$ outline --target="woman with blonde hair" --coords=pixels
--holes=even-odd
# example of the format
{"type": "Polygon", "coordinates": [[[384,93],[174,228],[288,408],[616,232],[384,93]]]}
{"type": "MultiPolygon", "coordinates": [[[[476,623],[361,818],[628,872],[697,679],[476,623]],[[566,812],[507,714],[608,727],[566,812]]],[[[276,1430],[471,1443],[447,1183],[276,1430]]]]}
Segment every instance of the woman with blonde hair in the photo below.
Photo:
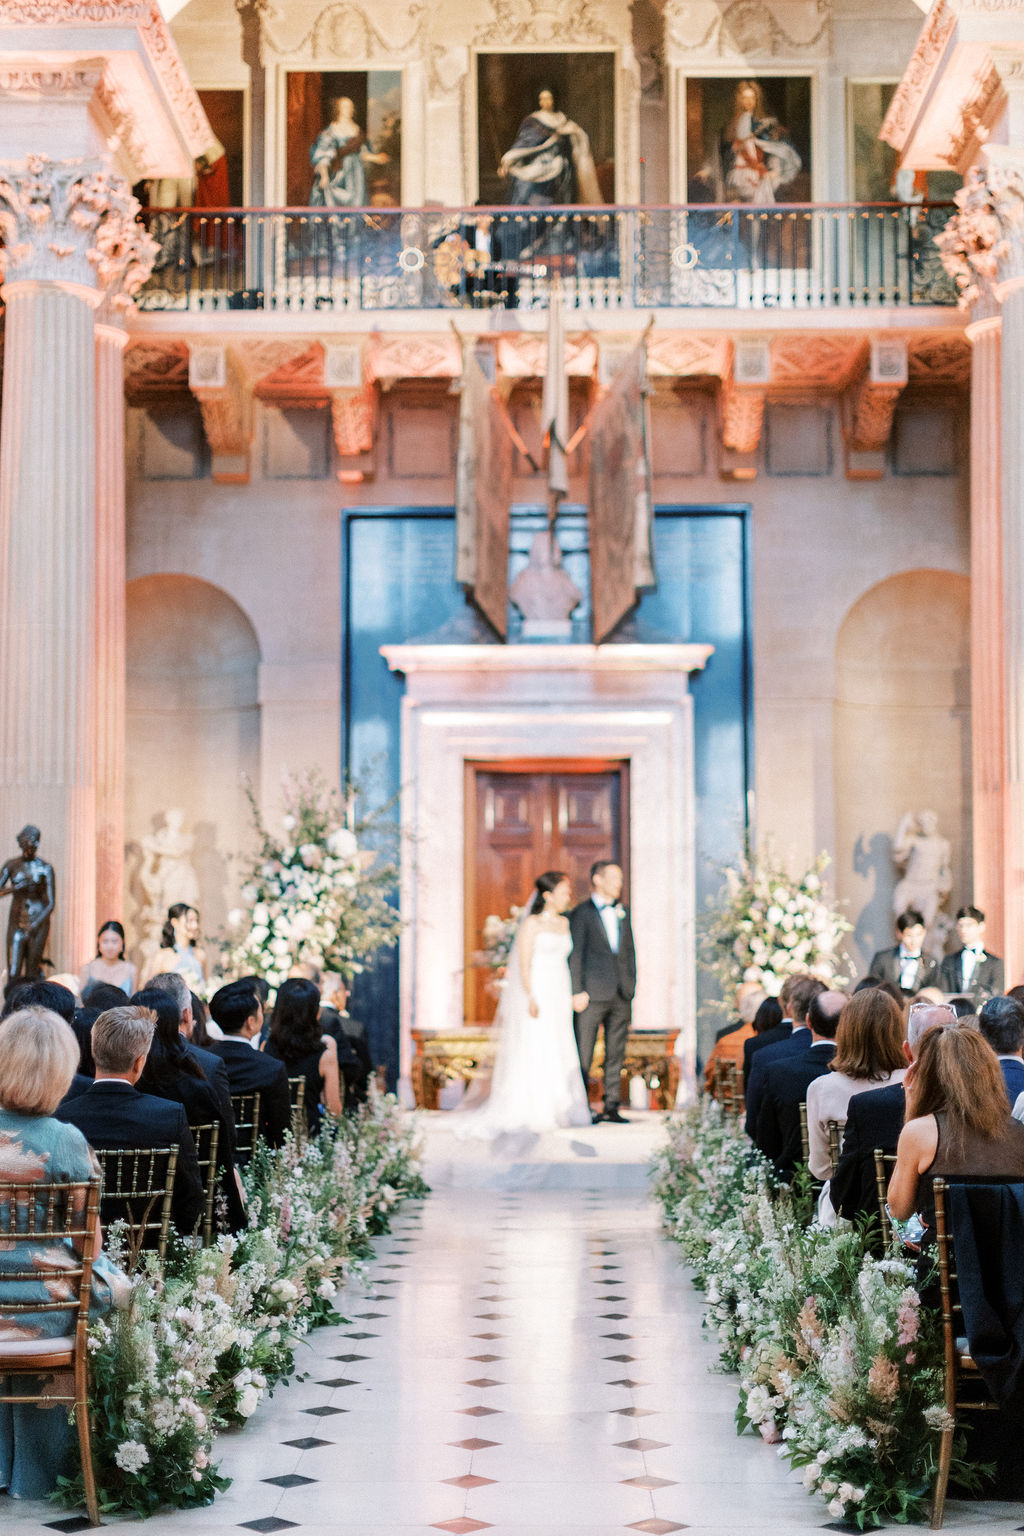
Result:
{"type": "Polygon", "coordinates": [[[850,1099],[856,1094],[903,1080],[908,1066],[902,1048],[905,1034],[902,1012],[890,995],[877,988],[868,988],[857,993],[844,1005],[837,1024],[835,1053],[828,1073],[810,1083],[807,1093],[810,1171],[818,1179],[828,1179],[831,1172],[828,1121],[834,1121],[845,1127],[850,1099]]]}
{"type": "Polygon", "coordinates": [[[981,1176],[1024,1178],[1024,1126],[1013,1119],[998,1057],[976,1029],[961,1023],[930,1030],[922,1039],[917,1059],[906,1076],[907,1118],[897,1146],[897,1163],[887,1192],[890,1210],[895,1219],[905,1220],[917,1212],[928,1227],[934,1225],[933,1179],[981,1176]]]}

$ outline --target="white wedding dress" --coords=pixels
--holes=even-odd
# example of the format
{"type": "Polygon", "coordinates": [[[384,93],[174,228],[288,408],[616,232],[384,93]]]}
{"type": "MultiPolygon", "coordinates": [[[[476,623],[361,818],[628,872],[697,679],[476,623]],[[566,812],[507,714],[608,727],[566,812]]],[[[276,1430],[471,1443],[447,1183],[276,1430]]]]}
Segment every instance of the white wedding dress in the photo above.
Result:
{"type": "Polygon", "coordinates": [[[464,1111],[456,1134],[491,1139],[506,1135],[546,1132],[565,1127],[592,1124],[573,1028],[572,989],[568,960],[572,945],[569,933],[537,929],[531,963],[529,988],[538,1006],[537,1016],[531,1016],[519,969],[519,937],[509,958],[507,981],[496,1022],[500,1032],[488,1098],[481,1108],[464,1111]]]}

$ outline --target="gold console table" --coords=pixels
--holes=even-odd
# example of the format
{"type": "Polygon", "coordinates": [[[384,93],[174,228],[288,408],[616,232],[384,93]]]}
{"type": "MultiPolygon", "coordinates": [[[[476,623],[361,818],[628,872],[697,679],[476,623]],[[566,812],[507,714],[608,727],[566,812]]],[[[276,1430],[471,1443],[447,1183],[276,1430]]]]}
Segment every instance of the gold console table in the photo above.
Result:
{"type": "MultiPolygon", "coordinates": [[[[413,1029],[412,1034],[416,1049],[411,1068],[412,1084],[417,1107],[437,1110],[439,1094],[445,1084],[456,1080],[469,1081],[478,1070],[491,1068],[494,1057],[494,1041],[488,1026],[467,1026],[461,1029],[443,1030],[413,1029]]],[[[674,1107],[680,1076],[680,1063],[674,1052],[678,1031],[630,1031],[621,1086],[621,1103],[629,1108],[629,1079],[639,1075],[646,1082],[653,1106],[664,1111],[674,1107]]],[[[589,1097],[593,1103],[602,1101],[603,1031],[598,1040],[589,1087],[589,1097]]]]}

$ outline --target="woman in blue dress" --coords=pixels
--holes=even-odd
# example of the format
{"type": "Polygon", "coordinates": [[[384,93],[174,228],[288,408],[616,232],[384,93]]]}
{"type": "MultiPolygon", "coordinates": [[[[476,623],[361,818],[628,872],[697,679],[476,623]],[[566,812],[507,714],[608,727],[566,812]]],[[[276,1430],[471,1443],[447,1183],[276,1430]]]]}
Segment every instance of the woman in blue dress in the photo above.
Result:
{"type": "Polygon", "coordinates": [[[310,151],[310,158],[315,176],[309,198],[311,206],[362,208],[367,207],[367,195],[365,163],[385,165],[390,157],[385,153],[373,153],[368,146],[365,131],[355,123],[353,101],[346,96],[335,101],[332,121],[320,132],[310,151]]]}

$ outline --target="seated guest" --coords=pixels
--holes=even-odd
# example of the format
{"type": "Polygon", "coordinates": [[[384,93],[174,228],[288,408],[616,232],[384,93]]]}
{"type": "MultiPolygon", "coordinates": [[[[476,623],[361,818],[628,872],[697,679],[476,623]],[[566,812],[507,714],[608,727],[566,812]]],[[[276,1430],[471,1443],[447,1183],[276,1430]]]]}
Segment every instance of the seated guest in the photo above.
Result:
{"type": "Polygon", "coordinates": [[[208,1004],[196,994],[190,991],[189,996],[189,1007],[192,1023],[191,1032],[188,1038],[191,1044],[199,1049],[210,1051],[212,1040],[221,1038],[219,1028],[211,1019],[208,1004]]]}
{"type": "Polygon", "coordinates": [[[1003,1072],[1010,1104],[1013,1106],[1024,1089],[1024,1057],[1021,1052],[1024,1045],[1024,1007],[1009,996],[989,998],[978,1013],[978,1027],[981,1034],[995,1052],[1003,1072]]]}
{"type": "Polygon", "coordinates": [[[743,1075],[744,1093],[747,1091],[754,1056],[763,1049],[790,1036],[793,1028],[793,1020],[790,1008],[790,998],[793,986],[798,977],[789,977],[783,982],[778,996],[778,1000],[783,1011],[782,1021],[776,1028],[747,1040],[744,1045],[743,1062],[743,1075]]]}
{"type": "Polygon", "coordinates": [[[5,1018],[14,1012],[24,1008],[42,1009],[55,1013],[66,1023],[70,1023],[77,1005],[77,999],[71,990],[53,981],[32,981],[18,983],[8,989],[1,1018],[5,1018]]]}
{"type": "Polygon", "coordinates": [[[204,1193],[193,1140],[183,1106],[177,1102],[140,1091],[137,1086],[145,1068],[154,1035],[153,1014],[142,1008],[128,1004],[101,1014],[92,1028],[92,1045],[97,1077],[82,1096],[62,1103],[56,1113],[59,1120],[77,1127],[92,1146],[103,1149],[179,1147],[172,1207],[173,1224],[182,1235],[190,1234],[203,1211],[204,1193]]]}
{"type": "Polygon", "coordinates": [[[95,957],[83,966],[78,977],[80,994],[84,997],[86,987],[91,983],[103,983],[115,987],[122,992],[124,1001],[136,988],[137,968],[127,959],[125,951],[125,931],[120,922],[109,920],[100,927],[97,938],[97,948],[95,957]]]}
{"type": "Polygon", "coordinates": [[[89,982],[83,989],[81,999],[82,1005],[102,1012],[114,1007],[123,1006],[128,996],[119,988],[100,981],[89,982]]]}
{"type": "Polygon", "coordinates": [[[221,1187],[227,1203],[230,1230],[237,1232],[246,1225],[245,1204],[234,1163],[235,1147],[234,1125],[229,1093],[227,1115],[197,1059],[180,1034],[178,1006],[169,993],[151,987],[133,995],[132,1004],[149,1010],[155,1017],[154,1035],[140,1083],[141,1090],[161,1098],[174,1100],[183,1105],[190,1127],[215,1123],[219,1124],[218,1160],[221,1187]]]}
{"type": "Polygon", "coordinates": [[[1004,966],[1001,958],[988,953],[985,948],[985,914],[975,906],[964,906],[957,911],[957,929],[961,948],[941,962],[939,984],[947,994],[968,995],[976,1005],[988,998],[1004,993],[1004,966]]]}
{"type": "Polygon", "coordinates": [[[925,954],[923,948],[926,932],[925,918],[918,910],[909,907],[897,917],[895,925],[898,941],[895,947],[876,952],[869,967],[870,976],[893,984],[906,996],[913,996],[923,988],[937,984],[939,975],[939,962],[935,957],[925,954]]]}
{"type": "Polygon", "coordinates": [[[756,987],[745,992],[740,1002],[741,1023],[738,1028],[718,1036],[706,1063],[704,1079],[706,1092],[714,1092],[716,1062],[731,1062],[740,1070],[746,1042],[782,1023],[782,1008],[777,998],[767,996],[762,988],[756,987]]]}
{"type": "MultiPolygon", "coordinates": [[[[746,1097],[746,1128],[748,1135],[754,1136],[760,1109],[765,1072],[773,1062],[794,1053],[802,1053],[810,1043],[807,1018],[810,1001],[825,990],[824,982],[805,974],[792,979],[788,995],[789,1010],[792,1016],[792,1031],[787,1037],[774,1041],[757,1050],[762,1036],[749,1043],[758,1053],[752,1057],[746,1097]]],[[[768,1031],[763,1038],[767,1040],[772,1031],[768,1031]]]]}
{"type": "MultiPolygon", "coordinates": [[[[717,1031],[715,1038],[716,1043],[726,1035],[741,1030],[750,1025],[759,1005],[766,995],[761,983],[753,981],[741,981],[736,987],[734,995],[735,1010],[738,1017],[717,1031]],[[744,1003],[747,997],[756,997],[756,1001],[751,1005],[744,1003]]],[[[750,1038],[749,1033],[745,1038],[750,1038]]]]}
{"type": "Polygon", "coordinates": [[[270,987],[264,976],[248,975],[237,979],[247,983],[256,991],[263,1013],[263,1024],[259,1040],[255,1048],[262,1049],[269,1035],[270,1015],[270,987]]]}
{"type": "Polygon", "coordinates": [[[290,1125],[291,1113],[287,1071],[283,1062],[252,1048],[252,1040],[259,1035],[263,1022],[263,1010],[256,992],[248,982],[236,981],[221,987],[211,1000],[210,1011],[221,1032],[221,1038],[212,1042],[212,1048],[224,1063],[232,1093],[260,1091],[260,1134],[271,1147],[280,1146],[290,1125]]]}
{"type": "Polygon", "coordinates": [[[320,992],[310,980],[290,977],[278,990],[272,1017],[269,1038],[265,1047],[266,1054],[284,1062],[289,1078],[303,1077],[306,1081],[305,1106],[309,1135],[319,1135],[322,1106],[336,1117],[342,1113],[337,1047],[331,1037],[322,1035],[319,1022],[320,992]]]}
{"type": "Polygon", "coordinates": [[[81,1007],[76,1009],[71,1021],[71,1027],[79,1044],[80,1056],[79,1072],[75,1077],[82,1077],[88,1081],[95,1076],[95,1068],[91,1048],[91,1031],[93,1024],[103,1010],[90,1007],[81,1007]]]}
{"type": "Polygon", "coordinates": [[[851,995],[856,995],[861,992],[869,990],[875,990],[891,998],[901,1010],[904,1005],[904,995],[898,986],[869,975],[860,979],[854,987],[851,995]]]}
{"type": "MultiPolygon", "coordinates": [[[[878,1201],[875,1150],[894,1155],[904,1121],[905,1094],[903,1081],[890,1080],[889,1085],[859,1093],[850,1099],[839,1165],[830,1183],[830,1200],[835,1212],[851,1221],[862,1215],[878,1217],[878,1201]]],[[[907,1037],[902,1046],[904,1061],[909,1066],[916,1057],[921,1040],[930,1029],[954,1023],[956,1017],[948,1004],[926,1004],[917,999],[908,1009],[907,1037]]]]}
{"type": "Polygon", "coordinates": [[[179,1030],[187,1053],[200,1067],[217,1100],[221,1117],[230,1128],[230,1147],[234,1151],[234,1130],[230,1099],[230,1088],[224,1063],[212,1051],[193,1040],[194,1024],[192,994],[184,978],[176,972],[162,972],[155,975],[146,987],[167,994],[177,1005],[179,1016],[179,1030]]]}
{"type": "Polygon", "coordinates": [[[896,1166],[889,1185],[888,1202],[893,1217],[906,1221],[916,1212],[928,1228],[934,1228],[933,1179],[979,1176],[1024,1179],[1024,1125],[1012,1118],[1003,1075],[994,1052],[978,1031],[960,1024],[930,1030],[921,1042],[918,1057],[906,1080],[907,1119],[898,1141],[896,1166]]]}
{"type": "MultiPolygon", "coordinates": [[[[77,1042],[65,1021],[52,1012],[35,1007],[10,1014],[0,1029],[0,1180],[32,1180],[42,1188],[51,1183],[86,1181],[98,1175],[98,1166],[81,1132],[54,1113],[71,1082],[79,1057],[77,1042]]],[[[0,1488],[15,1498],[45,1499],[54,1489],[61,1474],[73,1475],[76,1438],[61,1408],[24,1403],[5,1403],[0,1395],[0,1488]]],[[[0,1248],[0,1346],[62,1337],[73,1330],[75,1319],[70,1311],[5,1312],[5,1300],[51,1302],[50,1284],[58,1285],[65,1244],[33,1242],[16,1236],[17,1221],[3,1213],[4,1241],[0,1248]],[[9,1281],[10,1274],[34,1270],[39,1278],[35,1282],[9,1281]]],[[[97,1317],[118,1301],[126,1286],[125,1278],[100,1252],[101,1235],[97,1228],[90,1310],[97,1317]]]]}
{"type": "Polygon", "coordinates": [[[827,1073],[809,1084],[806,1101],[809,1139],[809,1168],[815,1179],[826,1180],[831,1176],[831,1158],[827,1123],[833,1121],[845,1128],[850,1101],[856,1095],[894,1081],[902,1082],[907,1068],[903,1053],[904,1027],[901,1010],[890,997],[878,989],[869,989],[854,995],[841,1010],[836,1031],[836,1050],[827,1073]]]}
{"type": "Polygon", "coordinates": [[[348,1012],[348,989],[342,977],[335,977],[331,996],[332,1006],[321,1006],[320,1015],[321,1033],[333,1037],[338,1048],[339,1065],[344,1081],[344,1108],[350,1111],[367,1100],[367,1086],[374,1069],[365,1026],[348,1012]]]}
{"type": "Polygon", "coordinates": [[[800,1123],[800,1105],[805,1103],[810,1082],[828,1071],[835,1048],[834,1038],[840,1014],[847,1001],[845,995],[837,991],[823,990],[812,996],[807,1015],[807,1031],[799,1048],[773,1062],[765,1072],[755,1140],[760,1150],[773,1162],[780,1175],[790,1175],[802,1158],[802,1143],[800,1123]]]}

